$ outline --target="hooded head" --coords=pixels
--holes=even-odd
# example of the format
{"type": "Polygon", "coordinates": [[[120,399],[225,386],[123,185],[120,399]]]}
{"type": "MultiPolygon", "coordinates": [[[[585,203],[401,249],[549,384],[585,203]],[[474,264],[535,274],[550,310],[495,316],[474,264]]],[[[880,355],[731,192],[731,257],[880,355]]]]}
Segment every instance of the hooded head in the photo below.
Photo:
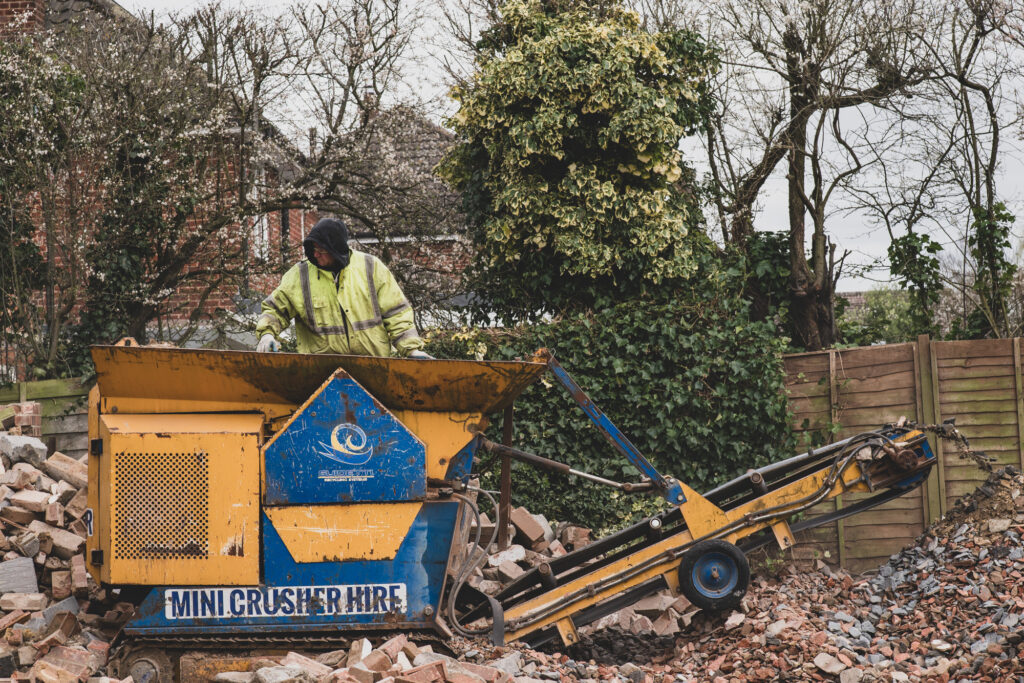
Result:
{"type": "Polygon", "coordinates": [[[316,265],[313,254],[314,245],[318,245],[334,257],[336,263],[326,268],[336,273],[347,266],[350,258],[351,252],[348,245],[348,230],[345,224],[341,220],[333,218],[323,218],[316,223],[303,242],[304,251],[307,258],[316,265]]]}

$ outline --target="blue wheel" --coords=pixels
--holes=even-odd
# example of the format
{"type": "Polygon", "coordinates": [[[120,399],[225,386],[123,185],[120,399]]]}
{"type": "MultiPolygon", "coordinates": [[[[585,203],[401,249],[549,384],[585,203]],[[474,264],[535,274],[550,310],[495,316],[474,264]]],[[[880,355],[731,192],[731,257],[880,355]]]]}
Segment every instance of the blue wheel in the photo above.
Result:
{"type": "Polygon", "coordinates": [[[695,605],[705,610],[714,611],[724,611],[738,606],[748,587],[750,578],[749,565],[745,555],[736,545],[723,541],[715,539],[697,543],[684,555],[679,567],[680,588],[683,594],[695,605]]]}

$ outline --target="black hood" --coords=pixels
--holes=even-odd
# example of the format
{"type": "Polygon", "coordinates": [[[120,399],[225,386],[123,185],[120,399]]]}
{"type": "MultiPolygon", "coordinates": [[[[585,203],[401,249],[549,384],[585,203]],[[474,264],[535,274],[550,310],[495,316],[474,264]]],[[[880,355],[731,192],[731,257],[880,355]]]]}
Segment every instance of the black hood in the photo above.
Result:
{"type": "Polygon", "coordinates": [[[341,220],[333,218],[323,218],[312,228],[303,243],[305,255],[315,265],[313,258],[313,245],[317,244],[327,251],[337,260],[338,264],[328,269],[337,272],[346,267],[350,261],[351,251],[348,245],[348,230],[345,224],[341,220]]]}

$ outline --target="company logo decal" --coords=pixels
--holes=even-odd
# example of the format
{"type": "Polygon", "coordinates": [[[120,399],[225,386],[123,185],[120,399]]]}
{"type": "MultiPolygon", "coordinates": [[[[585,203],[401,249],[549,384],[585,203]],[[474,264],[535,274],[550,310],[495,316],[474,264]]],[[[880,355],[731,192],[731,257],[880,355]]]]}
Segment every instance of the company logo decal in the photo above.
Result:
{"type": "Polygon", "coordinates": [[[319,454],[328,459],[345,465],[354,466],[362,465],[369,461],[373,454],[373,449],[365,432],[356,425],[348,423],[340,423],[331,431],[330,444],[320,442],[319,454]]]}
{"type": "Polygon", "coordinates": [[[371,614],[404,614],[406,602],[407,588],[405,583],[389,584],[267,587],[210,588],[192,589],[165,589],[164,594],[164,618],[169,619],[276,618],[302,616],[341,616],[371,614]]]}

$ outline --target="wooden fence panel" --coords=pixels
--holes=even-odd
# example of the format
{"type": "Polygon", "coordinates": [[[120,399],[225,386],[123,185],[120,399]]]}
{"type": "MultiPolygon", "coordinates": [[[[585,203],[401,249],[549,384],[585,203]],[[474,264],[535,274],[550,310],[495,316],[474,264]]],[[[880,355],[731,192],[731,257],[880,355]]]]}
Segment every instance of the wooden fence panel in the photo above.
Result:
{"type": "MultiPolygon", "coordinates": [[[[932,342],[937,374],[939,409],[938,421],[955,418],[958,426],[977,448],[975,438],[982,435],[987,446],[986,452],[1002,464],[1018,463],[1020,456],[1020,424],[1018,412],[1017,388],[1019,371],[1014,362],[1015,339],[932,342]]],[[[975,489],[986,477],[973,461],[962,461],[954,448],[944,448],[943,453],[944,476],[943,487],[945,510],[949,508],[958,497],[975,489]]]]}
{"type": "MultiPolygon", "coordinates": [[[[789,355],[784,359],[793,421],[801,446],[843,438],[903,417],[923,423],[935,423],[953,417],[974,448],[984,451],[1000,464],[1024,465],[1024,377],[1022,373],[1022,339],[931,342],[926,336],[913,343],[789,355]]],[[[973,462],[960,460],[955,448],[937,443],[933,436],[930,441],[940,460],[926,485],[879,507],[802,536],[793,557],[800,559],[837,557],[843,565],[855,571],[877,566],[889,555],[907,545],[960,496],[972,492],[986,476],[973,462]]],[[[847,494],[809,512],[819,515],[856,502],[868,494],[847,494]]]]}

